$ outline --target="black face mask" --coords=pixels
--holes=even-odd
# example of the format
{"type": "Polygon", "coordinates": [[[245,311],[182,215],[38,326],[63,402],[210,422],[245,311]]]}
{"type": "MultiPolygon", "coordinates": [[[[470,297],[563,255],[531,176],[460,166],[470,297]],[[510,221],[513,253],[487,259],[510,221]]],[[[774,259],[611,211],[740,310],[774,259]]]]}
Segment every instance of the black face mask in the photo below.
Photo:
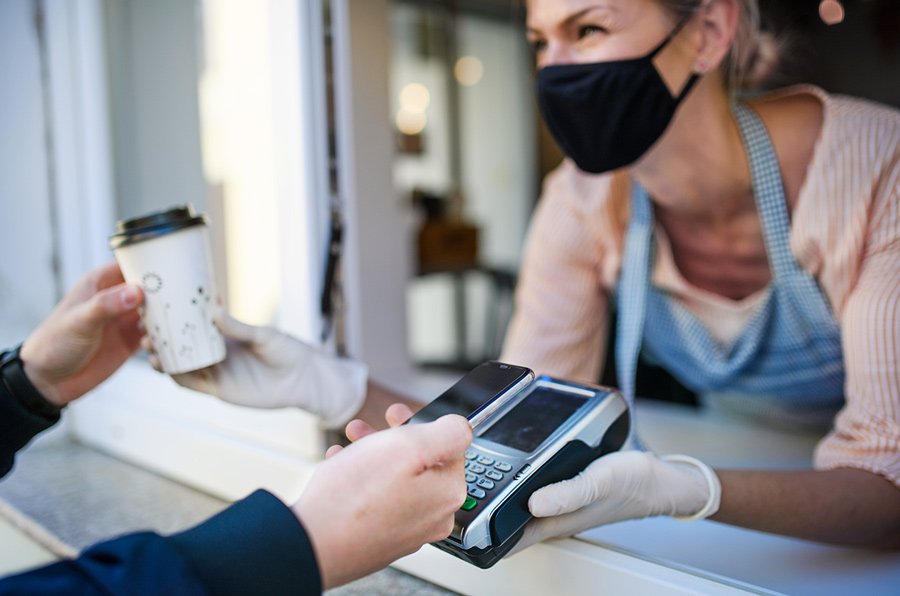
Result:
{"type": "Polygon", "coordinates": [[[546,124],[562,150],[585,172],[601,173],[632,165],[663,135],[677,108],[699,77],[694,73],[680,94],[674,98],[651,61],[670,42],[688,19],[684,19],[650,54],[640,58],[584,64],[553,65],[542,68],[537,77],[537,99],[546,124]]]}

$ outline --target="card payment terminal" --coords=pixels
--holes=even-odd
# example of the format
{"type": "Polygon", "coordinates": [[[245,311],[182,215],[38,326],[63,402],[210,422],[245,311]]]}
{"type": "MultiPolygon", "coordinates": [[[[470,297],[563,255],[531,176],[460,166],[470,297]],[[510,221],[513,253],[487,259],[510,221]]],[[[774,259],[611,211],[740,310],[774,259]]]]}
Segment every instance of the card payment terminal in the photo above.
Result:
{"type": "Polygon", "coordinates": [[[488,568],[509,552],[522,536],[526,524],[531,517],[527,504],[530,495],[539,488],[575,476],[596,458],[619,449],[624,443],[629,431],[629,415],[624,397],[612,389],[573,383],[545,376],[539,378],[517,393],[497,396],[503,402],[486,418],[473,425],[474,440],[466,455],[467,500],[455,515],[455,525],[450,536],[435,546],[479,567],[488,568]]]}

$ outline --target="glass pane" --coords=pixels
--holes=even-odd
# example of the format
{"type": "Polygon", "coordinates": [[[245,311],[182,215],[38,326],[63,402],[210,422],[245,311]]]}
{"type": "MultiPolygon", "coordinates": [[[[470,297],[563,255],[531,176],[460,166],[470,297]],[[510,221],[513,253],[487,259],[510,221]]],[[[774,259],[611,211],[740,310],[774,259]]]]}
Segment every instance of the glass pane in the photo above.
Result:
{"type": "Polygon", "coordinates": [[[199,6],[201,11],[202,66],[199,78],[200,133],[203,167],[212,207],[223,219],[228,242],[224,244],[227,276],[224,285],[230,310],[237,318],[256,324],[270,324],[275,321],[280,293],[280,263],[278,239],[278,188],[275,123],[272,47],[269,38],[269,3],[256,0],[202,0],[199,6]]]}
{"type": "Polygon", "coordinates": [[[408,343],[414,362],[467,369],[484,360],[497,356],[511,309],[512,292],[526,228],[539,189],[537,116],[532,96],[533,74],[532,58],[523,35],[522,12],[509,4],[489,9],[430,2],[397,2],[393,10],[391,86],[392,117],[398,141],[393,180],[398,191],[416,209],[420,224],[410,247],[417,264],[417,274],[408,287],[408,343]]]}

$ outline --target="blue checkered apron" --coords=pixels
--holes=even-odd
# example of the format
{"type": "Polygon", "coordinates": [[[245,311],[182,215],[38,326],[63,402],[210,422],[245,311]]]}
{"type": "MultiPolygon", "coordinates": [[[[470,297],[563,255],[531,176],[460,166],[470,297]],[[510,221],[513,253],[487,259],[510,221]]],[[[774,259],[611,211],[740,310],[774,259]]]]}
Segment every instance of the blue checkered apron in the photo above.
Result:
{"type": "Polygon", "coordinates": [[[686,387],[701,395],[720,396],[734,406],[773,419],[830,418],[843,403],[844,374],[839,326],[815,279],[798,265],[789,248],[789,220],[779,166],[768,133],[755,112],[737,103],[732,107],[748,154],[755,196],[773,277],[762,302],[737,340],[730,347],[718,344],[700,320],[673,296],[651,284],[651,265],[654,261],[653,216],[652,204],[645,190],[635,183],[631,195],[631,216],[626,233],[621,277],[617,288],[618,334],[616,349],[617,371],[622,393],[633,402],[638,353],[665,368],[686,387]]]}

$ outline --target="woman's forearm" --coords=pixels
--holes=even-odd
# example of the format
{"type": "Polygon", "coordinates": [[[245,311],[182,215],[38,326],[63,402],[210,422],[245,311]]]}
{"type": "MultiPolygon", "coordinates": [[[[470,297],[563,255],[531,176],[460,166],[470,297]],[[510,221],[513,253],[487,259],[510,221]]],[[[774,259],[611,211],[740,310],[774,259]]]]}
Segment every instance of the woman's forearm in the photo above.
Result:
{"type": "Polygon", "coordinates": [[[829,543],[890,548],[900,548],[900,490],[881,476],[864,470],[844,468],[826,471],[798,470],[716,470],[722,485],[721,509],[711,519],[728,524],[761,531],[829,543]]]}

